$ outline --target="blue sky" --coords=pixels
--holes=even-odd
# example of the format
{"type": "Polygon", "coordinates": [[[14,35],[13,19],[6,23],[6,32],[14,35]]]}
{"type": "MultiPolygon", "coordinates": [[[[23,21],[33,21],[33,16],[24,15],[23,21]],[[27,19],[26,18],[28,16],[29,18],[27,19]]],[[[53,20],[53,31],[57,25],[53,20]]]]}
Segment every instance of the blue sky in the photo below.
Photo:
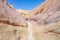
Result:
{"type": "Polygon", "coordinates": [[[7,0],[8,3],[14,6],[15,9],[19,9],[26,10],[33,10],[31,9],[35,8],[43,2],[45,1],[43,0],[7,0]]]}

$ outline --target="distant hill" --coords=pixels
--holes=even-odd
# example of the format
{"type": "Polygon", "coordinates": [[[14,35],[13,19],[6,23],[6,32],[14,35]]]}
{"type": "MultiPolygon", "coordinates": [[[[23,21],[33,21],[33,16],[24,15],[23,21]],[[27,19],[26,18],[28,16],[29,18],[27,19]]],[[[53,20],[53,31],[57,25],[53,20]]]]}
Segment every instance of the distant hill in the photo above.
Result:
{"type": "Polygon", "coordinates": [[[31,10],[23,10],[20,9],[16,10],[18,13],[27,13],[31,10]]]}
{"type": "Polygon", "coordinates": [[[25,18],[27,18],[28,13],[32,10],[23,10],[19,9],[15,11],[19,12],[17,13],[23,14],[21,15],[25,18]]]}

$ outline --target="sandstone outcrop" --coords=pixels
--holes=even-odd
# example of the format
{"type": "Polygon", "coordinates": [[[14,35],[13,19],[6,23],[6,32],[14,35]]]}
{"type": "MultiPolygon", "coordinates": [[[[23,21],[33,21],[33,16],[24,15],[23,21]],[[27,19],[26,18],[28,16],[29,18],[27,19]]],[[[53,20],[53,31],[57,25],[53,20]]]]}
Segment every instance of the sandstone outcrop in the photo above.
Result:
{"type": "Polygon", "coordinates": [[[35,9],[30,12],[28,16],[29,16],[28,19],[31,20],[32,20],[38,23],[39,24],[48,24],[54,22],[60,21],[60,0],[48,0],[46,1],[35,9]],[[35,11],[36,11],[36,12],[35,13],[35,11]],[[36,15],[35,16],[35,14],[36,14],[36,15]]]}
{"type": "Polygon", "coordinates": [[[26,36],[28,35],[27,25],[26,21],[23,17],[23,16],[20,15],[22,14],[17,13],[13,7],[9,4],[5,1],[7,0],[0,0],[0,40],[27,40],[26,36]]]}
{"type": "Polygon", "coordinates": [[[17,13],[12,6],[11,8],[11,4],[10,6],[6,1],[7,0],[0,0],[0,22],[13,25],[19,26],[20,25],[26,26],[26,22],[22,16],[18,13],[17,13]]]}
{"type": "Polygon", "coordinates": [[[19,13],[23,14],[24,13],[25,14],[29,12],[31,10],[25,10],[17,9],[16,11],[19,13]]]}
{"type": "Polygon", "coordinates": [[[20,10],[15,10],[19,13],[26,19],[28,16],[27,17],[28,12],[32,11],[30,10],[24,10],[18,9],[20,10]]]}
{"type": "Polygon", "coordinates": [[[29,12],[28,16],[28,20],[32,23],[33,27],[32,26],[33,33],[35,40],[60,40],[60,0],[46,0],[45,2],[36,8],[34,9],[30,12],[29,12]]]}
{"type": "Polygon", "coordinates": [[[60,0],[47,0],[42,4],[40,5],[36,8],[26,14],[26,15],[27,20],[26,21],[24,17],[26,16],[22,16],[20,13],[18,13],[16,12],[13,7],[6,2],[6,0],[0,0],[0,40],[60,40],[60,0]]]}

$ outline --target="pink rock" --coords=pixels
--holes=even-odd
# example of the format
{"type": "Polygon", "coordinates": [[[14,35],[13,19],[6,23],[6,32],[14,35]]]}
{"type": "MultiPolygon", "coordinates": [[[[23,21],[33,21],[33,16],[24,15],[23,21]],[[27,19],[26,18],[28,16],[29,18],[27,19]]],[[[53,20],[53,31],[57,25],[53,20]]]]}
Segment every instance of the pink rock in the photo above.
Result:
{"type": "Polygon", "coordinates": [[[6,0],[0,0],[0,22],[1,22],[12,25],[16,26],[23,25],[21,26],[26,26],[26,22],[24,18],[18,13],[15,11],[13,7],[6,2],[6,0]]]}

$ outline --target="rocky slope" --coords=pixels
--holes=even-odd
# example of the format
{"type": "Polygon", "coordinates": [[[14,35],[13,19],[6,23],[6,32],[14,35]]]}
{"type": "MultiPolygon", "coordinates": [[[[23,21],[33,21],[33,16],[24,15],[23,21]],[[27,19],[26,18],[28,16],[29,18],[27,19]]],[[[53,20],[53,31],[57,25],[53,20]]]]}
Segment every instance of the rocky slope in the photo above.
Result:
{"type": "Polygon", "coordinates": [[[20,15],[22,14],[17,13],[13,7],[6,2],[6,0],[0,0],[0,40],[27,40],[26,36],[28,35],[27,25],[26,20],[20,15]]]}
{"type": "Polygon", "coordinates": [[[60,40],[60,0],[46,0],[45,2],[36,8],[34,9],[30,12],[29,12],[28,16],[28,20],[31,22],[33,27],[32,27],[34,38],[36,40],[60,40]]]}
{"type": "Polygon", "coordinates": [[[28,19],[36,22],[39,24],[48,24],[54,22],[60,21],[60,0],[48,0],[46,1],[35,9],[30,12],[28,16],[29,16],[28,19]],[[36,12],[35,13],[35,11],[36,11],[36,12]],[[37,12],[38,12],[38,13],[37,14],[37,12]],[[36,14],[36,15],[35,16],[35,14],[36,14]],[[34,17],[33,18],[33,16],[34,16],[34,17]]]}
{"type": "Polygon", "coordinates": [[[19,13],[26,19],[28,16],[27,17],[28,12],[32,11],[30,10],[25,10],[17,9],[19,10],[15,10],[19,13]]]}
{"type": "Polygon", "coordinates": [[[60,0],[47,0],[42,4],[40,5],[36,8],[31,11],[26,15],[28,17],[25,17],[29,20],[25,20],[25,19],[21,14],[16,12],[13,7],[6,2],[6,0],[0,0],[0,40],[60,40],[60,0]]]}

